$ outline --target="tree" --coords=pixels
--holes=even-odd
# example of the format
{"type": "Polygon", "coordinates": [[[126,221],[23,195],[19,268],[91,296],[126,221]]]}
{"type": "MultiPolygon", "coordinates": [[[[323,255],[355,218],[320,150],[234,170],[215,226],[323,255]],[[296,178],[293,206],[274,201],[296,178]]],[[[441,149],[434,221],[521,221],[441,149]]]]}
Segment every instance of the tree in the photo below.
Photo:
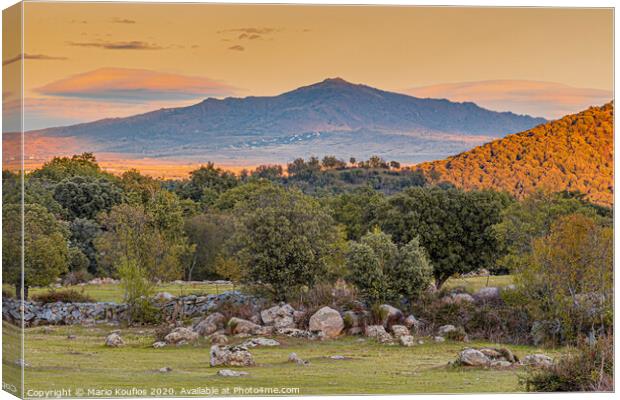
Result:
{"type": "Polygon", "coordinates": [[[602,224],[611,225],[612,220],[610,209],[602,207],[589,203],[580,196],[569,193],[551,193],[543,191],[537,191],[522,201],[513,203],[503,211],[501,222],[494,227],[500,241],[504,245],[503,257],[498,260],[498,266],[509,271],[517,270],[526,259],[531,250],[534,239],[546,236],[549,232],[552,224],[560,217],[575,213],[600,219],[602,224]]]}
{"type": "Polygon", "coordinates": [[[71,246],[77,248],[87,257],[88,261],[87,271],[95,275],[99,273],[97,261],[97,253],[94,242],[96,238],[102,231],[100,225],[94,220],[88,219],[76,218],[69,223],[70,241],[71,246]]]}
{"type": "Polygon", "coordinates": [[[516,281],[522,295],[528,299],[527,306],[538,321],[561,321],[560,339],[573,339],[578,335],[590,332],[603,333],[613,322],[613,229],[602,225],[594,218],[578,213],[560,217],[553,223],[547,236],[535,239],[532,244],[532,253],[517,271],[516,281]]]}
{"type": "Polygon", "coordinates": [[[454,189],[426,188],[411,188],[389,198],[387,206],[380,211],[377,223],[400,244],[405,244],[417,237],[427,253],[433,268],[435,281],[438,288],[451,276],[458,273],[465,273],[481,268],[491,268],[500,254],[501,245],[492,227],[500,221],[502,211],[511,200],[507,195],[489,191],[479,191],[466,192],[454,189]]]}
{"type": "Polygon", "coordinates": [[[376,303],[385,300],[388,294],[388,282],[382,270],[377,256],[372,248],[366,244],[354,242],[349,246],[349,250],[347,254],[347,267],[349,271],[348,280],[356,286],[363,297],[372,303],[376,303]]]}
{"type": "Polygon", "coordinates": [[[352,242],[347,257],[347,265],[349,272],[348,280],[354,284],[368,301],[372,303],[403,298],[409,301],[419,296],[428,286],[432,279],[432,270],[424,249],[419,245],[419,241],[415,238],[399,248],[393,243],[390,236],[376,228],[363,236],[359,242],[352,242]]]}
{"type": "Polygon", "coordinates": [[[112,206],[121,202],[122,198],[122,192],[115,184],[104,178],[99,178],[87,176],[75,176],[66,178],[56,185],[54,192],[54,199],[68,211],[70,219],[79,218],[94,219],[99,212],[104,211],[108,211],[112,206]]]}
{"type": "Polygon", "coordinates": [[[370,228],[376,222],[378,215],[378,211],[383,207],[386,200],[384,195],[368,187],[362,187],[349,192],[327,198],[326,202],[333,211],[332,215],[337,222],[345,227],[348,240],[359,240],[370,228]]]}
{"type": "Polygon", "coordinates": [[[260,165],[251,173],[251,177],[258,179],[264,179],[275,182],[281,180],[283,176],[283,169],[281,165],[260,165]]]}
{"type": "MultiPolygon", "coordinates": [[[[45,286],[50,284],[63,273],[67,271],[68,258],[67,231],[44,207],[34,204],[25,204],[23,212],[24,221],[23,242],[24,247],[23,268],[23,290],[24,298],[28,298],[28,287],[33,286],[45,286]]],[[[22,210],[20,204],[5,204],[3,208],[3,281],[15,286],[17,296],[21,298],[22,288],[22,210]]]]}
{"type": "Polygon", "coordinates": [[[277,299],[284,299],[292,288],[303,285],[311,286],[323,277],[329,269],[328,262],[332,258],[338,236],[338,231],[329,213],[314,199],[296,190],[291,190],[275,185],[263,185],[248,198],[236,204],[232,213],[238,217],[235,232],[228,245],[229,255],[235,255],[243,269],[247,280],[253,283],[267,284],[277,299]]]}
{"type": "Polygon", "coordinates": [[[234,218],[230,215],[224,213],[208,212],[209,213],[196,215],[187,219],[184,228],[190,244],[195,245],[195,250],[192,256],[191,262],[187,264],[185,275],[187,280],[200,279],[215,279],[223,277],[218,271],[216,267],[216,262],[218,257],[224,250],[224,246],[226,242],[232,235],[234,231],[234,218]]]}
{"type": "Polygon", "coordinates": [[[406,299],[411,300],[416,298],[428,288],[432,281],[433,275],[433,270],[426,254],[425,248],[421,247],[418,239],[414,238],[408,243],[400,248],[397,260],[389,269],[390,286],[393,292],[406,299]]]}
{"type": "Polygon", "coordinates": [[[124,301],[129,307],[129,318],[130,322],[155,322],[157,318],[155,314],[156,311],[149,301],[153,294],[154,288],[153,282],[149,278],[149,272],[134,259],[123,258],[119,260],[117,267],[118,272],[124,292],[124,301]]]}
{"type": "Polygon", "coordinates": [[[200,202],[206,189],[210,189],[207,193],[215,193],[219,194],[236,186],[238,181],[234,174],[216,167],[212,162],[210,162],[191,172],[189,181],[185,182],[179,190],[179,195],[184,198],[190,198],[196,202],[200,202]]]}
{"type": "Polygon", "coordinates": [[[234,290],[235,283],[239,283],[243,279],[244,275],[244,271],[236,260],[232,257],[225,257],[221,255],[218,255],[215,260],[214,267],[216,272],[221,276],[231,281],[233,285],[233,292],[234,290]]]}
{"type": "Polygon", "coordinates": [[[332,155],[333,156],[325,156],[322,160],[322,167],[325,169],[342,169],[346,167],[346,162],[332,155]]]}
{"type": "Polygon", "coordinates": [[[95,245],[98,251],[98,263],[102,269],[106,269],[111,273],[117,269],[119,260],[125,260],[138,263],[138,266],[146,271],[151,279],[165,281],[177,279],[182,276],[185,261],[194,249],[188,242],[183,230],[183,210],[177,197],[173,193],[161,191],[144,206],[138,205],[121,204],[113,207],[109,212],[102,215],[100,219],[104,232],[95,239],[95,245]]]}
{"type": "Polygon", "coordinates": [[[56,183],[68,178],[79,176],[100,177],[106,177],[110,179],[115,179],[113,175],[102,171],[96,160],[95,156],[91,153],[84,153],[70,157],[54,157],[51,161],[47,162],[40,168],[33,171],[30,175],[35,178],[56,183]]]}

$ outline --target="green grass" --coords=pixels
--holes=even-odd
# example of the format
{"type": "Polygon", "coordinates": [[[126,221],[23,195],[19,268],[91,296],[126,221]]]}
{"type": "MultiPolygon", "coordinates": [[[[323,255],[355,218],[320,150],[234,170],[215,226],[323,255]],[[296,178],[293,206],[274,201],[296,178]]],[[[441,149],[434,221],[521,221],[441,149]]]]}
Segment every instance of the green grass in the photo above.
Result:
{"type": "MultiPolygon", "coordinates": [[[[232,289],[232,285],[219,285],[203,283],[183,284],[166,283],[159,285],[155,288],[155,292],[168,292],[174,295],[179,296],[193,294],[217,294],[232,289]]],[[[112,302],[121,303],[123,300],[123,290],[121,284],[104,284],[100,285],[67,286],[56,290],[61,290],[74,289],[80,292],[83,292],[97,301],[106,302],[112,302]]],[[[29,295],[34,295],[40,293],[49,292],[50,288],[33,287],[29,289],[29,295]]],[[[14,288],[5,284],[2,288],[10,293],[14,294],[14,288]]]]}
{"type": "Polygon", "coordinates": [[[450,278],[443,286],[448,289],[459,287],[464,287],[467,292],[473,293],[484,287],[504,287],[513,284],[513,275],[499,275],[497,276],[492,276],[466,277],[468,278],[456,277],[450,278]]]}
{"type": "MultiPolygon", "coordinates": [[[[154,349],[150,346],[154,340],[151,331],[145,328],[124,329],[122,335],[128,345],[122,348],[107,348],[102,345],[106,334],[114,328],[105,326],[91,327],[65,327],[55,327],[53,333],[45,334],[40,327],[28,329],[26,335],[26,359],[30,366],[25,369],[26,390],[72,389],[74,396],[76,389],[98,388],[102,389],[133,388],[147,389],[146,396],[158,395],[150,389],[170,390],[168,394],[179,396],[193,395],[180,390],[202,387],[217,388],[299,388],[300,395],[333,394],[509,392],[522,391],[519,381],[520,368],[501,370],[447,367],[447,362],[454,360],[459,350],[466,346],[480,346],[489,344],[479,342],[466,344],[457,342],[435,343],[430,342],[410,348],[380,345],[370,340],[360,341],[354,337],[346,337],[332,341],[314,342],[278,337],[283,345],[275,348],[257,348],[251,350],[258,365],[254,367],[230,368],[250,372],[249,376],[237,378],[223,378],[216,375],[220,367],[210,368],[209,363],[209,345],[204,342],[186,346],[154,349]],[[286,361],[291,351],[310,362],[310,366],[299,366],[286,361]],[[328,359],[332,355],[342,355],[351,359],[337,360],[328,359]],[[171,367],[173,372],[165,373],[157,372],[162,367],[171,367]],[[77,335],[75,340],[66,339],[68,334],[77,335]]],[[[543,351],[552,356],[555,352],[520,346],[508,346],[518,355],[523,356],[530,353],[543,351]]]]}
{"type": "MultiPolygon", "coordinates": [[[[174,295],[179,296],[194,294],[218,294],[228,290],[232,290],[232,285],[219,285],[203,283],[183,284],[166,283],[157,286],[155,292],[168,292],[174,295]]],[[[485,286],[492,286],[503,287],[513,283],[513,278],[510,274],[501,276],[480,277],[462,278],[451,278],[445,283],[444,287],[448,288],[463,287],[469,292],[473,293],[485,286]]],[[[117,284],[103,284],[101,285],[68,286],[55,290],[74,289],[81,292],[82,291],[97,301],[114,302],[119,303],[123,301],[123,290],[121,285],[117,284]]],[[[51,290],[50,288],[45,288],[35,287],[30,289],[29,294],[33,295],[51,290]]],[[[9,293],[14,293],[14,288],[9,285],[4,285],[3,289],[9,293]]]]}

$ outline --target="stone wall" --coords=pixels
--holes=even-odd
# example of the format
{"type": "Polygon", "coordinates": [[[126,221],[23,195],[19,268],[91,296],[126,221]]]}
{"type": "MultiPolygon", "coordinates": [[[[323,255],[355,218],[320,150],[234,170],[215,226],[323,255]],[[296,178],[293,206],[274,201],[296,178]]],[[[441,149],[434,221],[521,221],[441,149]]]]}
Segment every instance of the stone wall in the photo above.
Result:
{"type": "MultiPolygon", "coordinates": [[[[19,326],[21,318],[21,307],[23,307],[25,326],[52,325],[89,324],[102,322],[117,323],[127,321],[128,315],[128,305],[107,302],[87,303],[63,303],[59,302],[46,304],[31,301],[21,302],[15,299],[2,297],[2,319],[19,326]]],[[[216,309],[223,303],[239,304],[247,304],[254,308],[259,309],[259,300],[236,292],[225,292],[218,295],[197,296],[193,295],[166,300],[152,300],[153,305],[162,311],[164,318],[190,318],[202,316],[216,309]]]]}

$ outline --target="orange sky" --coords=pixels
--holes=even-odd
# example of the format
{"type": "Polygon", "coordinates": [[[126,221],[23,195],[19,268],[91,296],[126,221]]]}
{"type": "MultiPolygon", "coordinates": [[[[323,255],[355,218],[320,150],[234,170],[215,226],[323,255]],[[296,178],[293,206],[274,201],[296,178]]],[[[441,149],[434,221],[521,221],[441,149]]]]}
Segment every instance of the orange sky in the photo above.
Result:
{"type": "MultiPolygon", "coordinates": [[[[205,97],[272,95],[331,77],[340,76],[349,81],[421,96],[452,98],[459,101],[472,100],[492,109],[510,109],[550,118],[581,109],[584,104],[602,103],[612,98],[613,64],[613,11],[608,9],[479,8],[314,6],[84,3],[25,3],[24,18],[26,129],[132,114],[162,107],[192,104],[205,97]]],[[[11,61],[20,54],[8,45],[3,52],[4,73],[20,67],[20,61],[11,61]]],[[[5,83],[3,97],[7,110],[15,108],[18,89],[5,83]]]]}

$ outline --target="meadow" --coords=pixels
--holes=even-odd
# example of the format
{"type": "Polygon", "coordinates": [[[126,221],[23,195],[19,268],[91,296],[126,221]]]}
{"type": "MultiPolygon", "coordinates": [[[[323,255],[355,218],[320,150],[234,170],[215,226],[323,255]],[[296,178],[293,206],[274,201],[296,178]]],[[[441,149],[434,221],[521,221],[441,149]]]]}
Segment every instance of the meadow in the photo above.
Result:
{"type": "MultiPolygon", "coordinates": [[[[35,396],[37,391],[69,389],[75,394],[83,393],[86,397],[99,396],[117,390],[144,389],[144,396],[188,396],[206,394],[192,391],[201,387],[232,394],[251,394],[251,390],[299,390],[288,394],[314,395],[325,394],[516,392],[525,390],[519,383],[519,377],[525,373],[524,366],[501,369],[454,367],[448,365],[464,347],[494,346],[486,342],[465,343],[448,341],[439,344],[422,337],[423,343],[410,348],[379,344],[371,339],[348,336],[333,340],[315,341],[277,337],[282,346],[251,349],[257,365],[252,367],[229,369],[247,371],[249,375],[241,377],[221,377],[216,374],[222,367],[209,367],[209,345],[203,338],[192,345],[155,349],[150,346],[154,340],[152,329],[136,327],[123,329],[121,334],[127,344],[123,347],[115,348],[104,347],[104,338],[114,327],[99,325],[94,327],[70,326],[27,328],[25,346],[27,365],[25,369],[26,396],[35,396]],[[291,352],[308,361],[310,365],[302,366],[286,361],[291,352]],[[88,389],[100,390],[99,395],[94,392],[89,395],[88,389]],[[344,359],[332,359],[331,356],[344,356],[344,359]],[[159,372],[167,367],[170,372],[159,372]]],[[[560,355],[557,350],[508,345],[517,356],[541,352],[554,356],[560,355]]],[[[5,374],[19,368],[5,359],[5,374]]],[[[234,344],[245,339],[232,338],[234,344]]]]}

